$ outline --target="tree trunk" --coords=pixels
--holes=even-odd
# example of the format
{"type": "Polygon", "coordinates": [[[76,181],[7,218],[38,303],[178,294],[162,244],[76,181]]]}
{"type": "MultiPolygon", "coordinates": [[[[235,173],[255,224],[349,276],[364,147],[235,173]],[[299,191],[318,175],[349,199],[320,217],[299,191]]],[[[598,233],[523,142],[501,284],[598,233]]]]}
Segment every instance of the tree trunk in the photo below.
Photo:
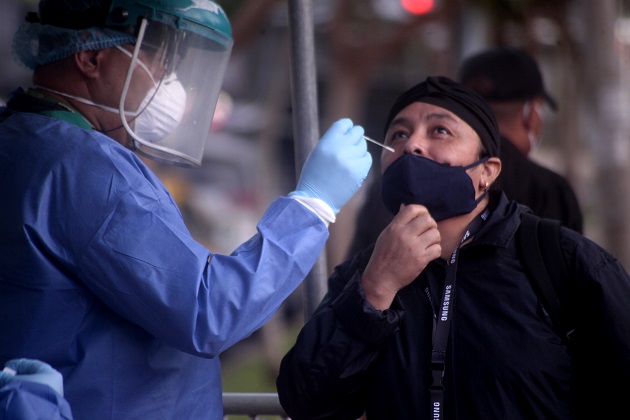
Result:
{"type": "Polygon", "coordinates": [[[588,134],[588,140],[598,177],[597,182],[599,195],[598,208],[602,216],[603,240],[601,244],[621,261],[626,267],[630,267],[630,232],[628,218],[630,211],[630,130],[628,116],[629,100],[627,91],[621,83],[621,61],[614,48],[615,40],[616,0],[601,0],[596,2],[589,0],[581,0],[582,13],[579,14],[584,17],[584,38],[581,67],[585,72],[584,82],[586,115],[591,117],[590,124],[592,128],[588,134]]]}

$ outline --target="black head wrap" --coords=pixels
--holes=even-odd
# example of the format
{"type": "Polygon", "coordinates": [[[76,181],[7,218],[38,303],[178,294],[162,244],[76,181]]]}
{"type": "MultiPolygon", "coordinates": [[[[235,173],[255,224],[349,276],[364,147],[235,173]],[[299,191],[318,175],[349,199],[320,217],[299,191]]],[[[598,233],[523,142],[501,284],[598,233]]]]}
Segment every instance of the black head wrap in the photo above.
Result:
{"type": "Polygon", "coordinates": [[[385,133],[396,115],[407,106],[415,102],[423,102],[444,108],[454,113],[476,131],[490,156],[498,156],[500,137],[498,126],[494,114],[484,98],[469,88],[446,77],[432,76],[411,88],[399,96],[391,108],[385,124],[385,133]]]}

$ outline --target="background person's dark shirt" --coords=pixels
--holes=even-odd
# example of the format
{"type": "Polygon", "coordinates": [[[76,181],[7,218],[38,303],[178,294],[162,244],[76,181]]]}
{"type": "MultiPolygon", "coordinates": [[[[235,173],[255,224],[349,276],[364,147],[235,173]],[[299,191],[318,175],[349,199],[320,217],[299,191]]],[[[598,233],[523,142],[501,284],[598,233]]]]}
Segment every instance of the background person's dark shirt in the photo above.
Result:
{"type": "Polygon", "coordinates": [[[583,216],[576,195],[567,180],[560,175],[536,163],[525,156],[508,140],[502,137],[500,155],[502,162],[502,169],[498,181],[494,184],[495,188],[502,189],[508,197],[527,206],[537,215],[541,217],[560,220],[563,225],[581,233],[583,232],[583,216]]]}

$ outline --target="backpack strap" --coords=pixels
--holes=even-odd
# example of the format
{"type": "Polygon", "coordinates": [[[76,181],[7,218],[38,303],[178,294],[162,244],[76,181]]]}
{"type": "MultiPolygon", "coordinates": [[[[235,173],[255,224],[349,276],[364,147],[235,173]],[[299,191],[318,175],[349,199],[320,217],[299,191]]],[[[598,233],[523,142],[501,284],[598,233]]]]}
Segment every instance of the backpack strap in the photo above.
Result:
{"type": "Polygon", "coordinates": [[[545,309],[549,315],[558,334],[565,340],[569,340],[574,328],[569,316],[568,289],[569,276],[564,255],[560,243],[560,222],[552,219],[542,219],[530,213],[521,213],[521,224],[516,234],[522,257],[528,276],[540,298],[545,309]]]}

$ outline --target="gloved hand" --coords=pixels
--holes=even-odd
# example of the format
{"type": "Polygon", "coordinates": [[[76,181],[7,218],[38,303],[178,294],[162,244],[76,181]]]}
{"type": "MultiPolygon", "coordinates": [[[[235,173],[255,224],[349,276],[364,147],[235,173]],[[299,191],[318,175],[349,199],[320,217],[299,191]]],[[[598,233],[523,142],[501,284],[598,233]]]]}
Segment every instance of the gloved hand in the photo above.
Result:
{"type": "Polygon", "coordinates": [[[363,137],[364,129],[360,126],[354,125],[350,119],[345,118],[333,123],[309,155],[304,165],[295,191],[289,194],[320,199],[330,206],[336,215],[357,191],[366,177],[372,164],[372,158],[367,149],[367,143],[363,137]]]}
{"type": "Polygon", "coordinates": [[[51,387],[63,397],[63,378],[61,373],[52,368],[49,364],[33,359],[11,359],[5,365],[5,369],[0,372],[0,388],[12,381],[29,381],[41,383],[51,387]]]}

